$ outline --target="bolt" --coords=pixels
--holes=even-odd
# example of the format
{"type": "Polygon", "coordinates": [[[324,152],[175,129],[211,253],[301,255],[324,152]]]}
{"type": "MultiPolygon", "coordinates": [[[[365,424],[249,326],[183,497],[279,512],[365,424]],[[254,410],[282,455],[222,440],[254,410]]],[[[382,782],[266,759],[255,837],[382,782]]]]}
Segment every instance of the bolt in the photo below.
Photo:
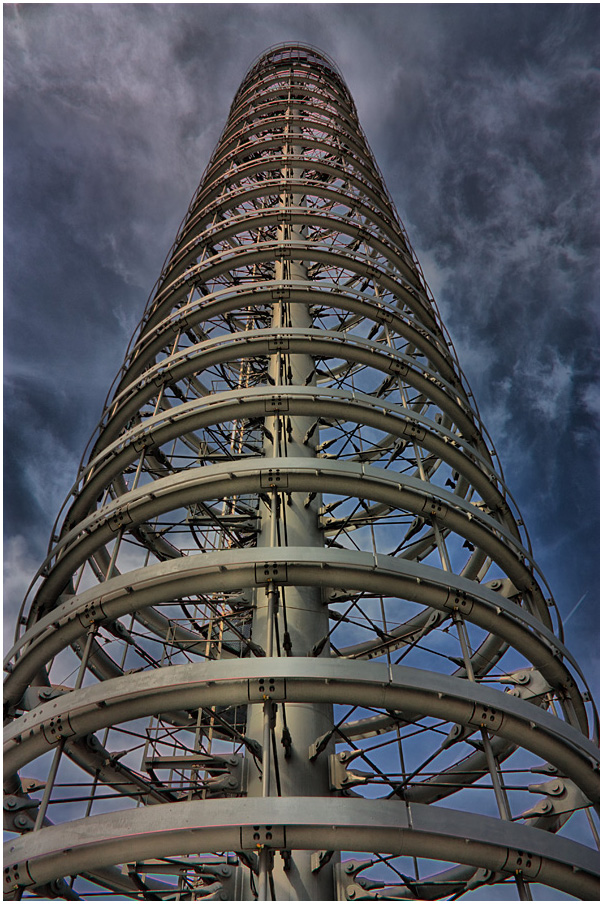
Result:
{"type": "Polygon", "coordinates": [[[350,885],[346,891],[346,895],[347,899],[352,900],[356,897],[356,891],[354,887],[350,885]]]}
{"type": "Polygon", "coordinates": [[[26,828],[29,824],[28,817],[24,814],[20,814],[15,817],[14,822],[15,826],[19,828],[26,828]]]}

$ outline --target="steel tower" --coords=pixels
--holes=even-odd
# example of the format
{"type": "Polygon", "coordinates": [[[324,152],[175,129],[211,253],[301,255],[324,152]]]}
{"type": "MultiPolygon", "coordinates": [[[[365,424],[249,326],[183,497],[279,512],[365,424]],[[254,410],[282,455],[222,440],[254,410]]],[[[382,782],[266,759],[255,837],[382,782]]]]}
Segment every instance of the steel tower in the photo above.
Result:
{"type": "Polygon", "coordinates": [[[359,125],[354,103],[334,63],[311,47],[275,47],[253,64],[235,97],[226,126],[174,242],[53,533],[48,554],[25,601],[6,667],[5,815],[11,835],[5,856],[5,896],[174,900],[432,899],[457,897],[486,884],[509,883],[515,896],[529,901],[533,882],[598,901],[597,854],[589,847],[597,792],[596,716],[579,665],[564,645],[557,610],[423,274],[359,125]]]}

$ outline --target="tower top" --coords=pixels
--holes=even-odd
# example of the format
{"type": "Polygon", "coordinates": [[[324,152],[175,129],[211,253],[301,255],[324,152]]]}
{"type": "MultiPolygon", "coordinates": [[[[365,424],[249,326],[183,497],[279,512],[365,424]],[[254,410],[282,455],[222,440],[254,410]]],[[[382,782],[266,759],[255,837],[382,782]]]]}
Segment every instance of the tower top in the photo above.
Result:
{"type": "Polygon", "coordinates": [[[246,78],[254,71],[267,63],[294,60],[302,62],[315,63],[329,68],[341,78],[341,73],[335,62],[325,53],[312,45],[304,43],[287,43],[274,44],[259,55],[252,63],[247,73],[246,78]]]}
{"type": "Polygon", "coordinates": [[[315,69],[319,68],[336,84],[338,89],[345,95],[346,101],[355,109],[351,95],[340,71],[335,63],[328,55],[309,44],[297,43],[284,43],[271,46],[255,59],[247,71],[235,96],[231,109],[235,107],[242,94],[247,90],[251,82],[257,77],[258,73],[272,67],[277,67],[282,63],[287,64],[296,63],[305,68],[315,69]]]}

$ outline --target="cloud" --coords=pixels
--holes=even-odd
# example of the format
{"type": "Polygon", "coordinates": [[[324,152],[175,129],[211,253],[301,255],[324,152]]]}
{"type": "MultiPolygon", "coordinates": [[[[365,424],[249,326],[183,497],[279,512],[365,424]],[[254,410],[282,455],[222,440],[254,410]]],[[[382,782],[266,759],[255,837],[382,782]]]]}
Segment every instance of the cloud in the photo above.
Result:
{"type": "Polygon", "coordinates": [[[4,618],[3,622],[5,651],[11,648],[13,644],[16,618],[29,585],[40,564],[32,550],[31,544],[25,536],[17,534],[7,540],[4,546],[3,557],[3,576],[4,618]]]}
{"type": "Polygon", "coordinates": [[[515,375],[518,381],[518,385],[526,387],[525,392],[528,404],[532,406],[539,415],[549,421],[556,420],[558,424],[563,424],[567,415],[568,409],[572,401],[573,369],[571,363],[562,361],[557,351],[549,350],[545,352],[545,360],[533,360],[523,363],[515,368],[515,375]]]}
{"type": "Polygon", "coordinates": [[[590,416],[598,420],[600,411],[600,388],[598,383],[591,382],[586,385],[581,394],[580,400],[584,408],[590,416]]]}

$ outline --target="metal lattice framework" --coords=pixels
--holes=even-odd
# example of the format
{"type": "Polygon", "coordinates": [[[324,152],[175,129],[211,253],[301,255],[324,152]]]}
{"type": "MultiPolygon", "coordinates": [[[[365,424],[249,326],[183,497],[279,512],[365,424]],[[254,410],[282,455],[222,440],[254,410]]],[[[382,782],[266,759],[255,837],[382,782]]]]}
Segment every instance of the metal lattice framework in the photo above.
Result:
{"type": "Polygon", "coordinates": [[[564,645],[555,607],[445,328],[359,125],[353,101],[333,62],[311,48],[298,45],[271,49],[252,66],[234,100],[226,127],[190,206],[113,387],[20,618],[14,647],[7,654],[6,816],[11,833],[5,860],[5,897],[201,899],[452,899],[488,883],[510,883],[529,901],[531,883],[541,883],[578,897],[598,900],[598,856],[588,845],[597,788],[596,718],[579,665],[564,645]]]}

